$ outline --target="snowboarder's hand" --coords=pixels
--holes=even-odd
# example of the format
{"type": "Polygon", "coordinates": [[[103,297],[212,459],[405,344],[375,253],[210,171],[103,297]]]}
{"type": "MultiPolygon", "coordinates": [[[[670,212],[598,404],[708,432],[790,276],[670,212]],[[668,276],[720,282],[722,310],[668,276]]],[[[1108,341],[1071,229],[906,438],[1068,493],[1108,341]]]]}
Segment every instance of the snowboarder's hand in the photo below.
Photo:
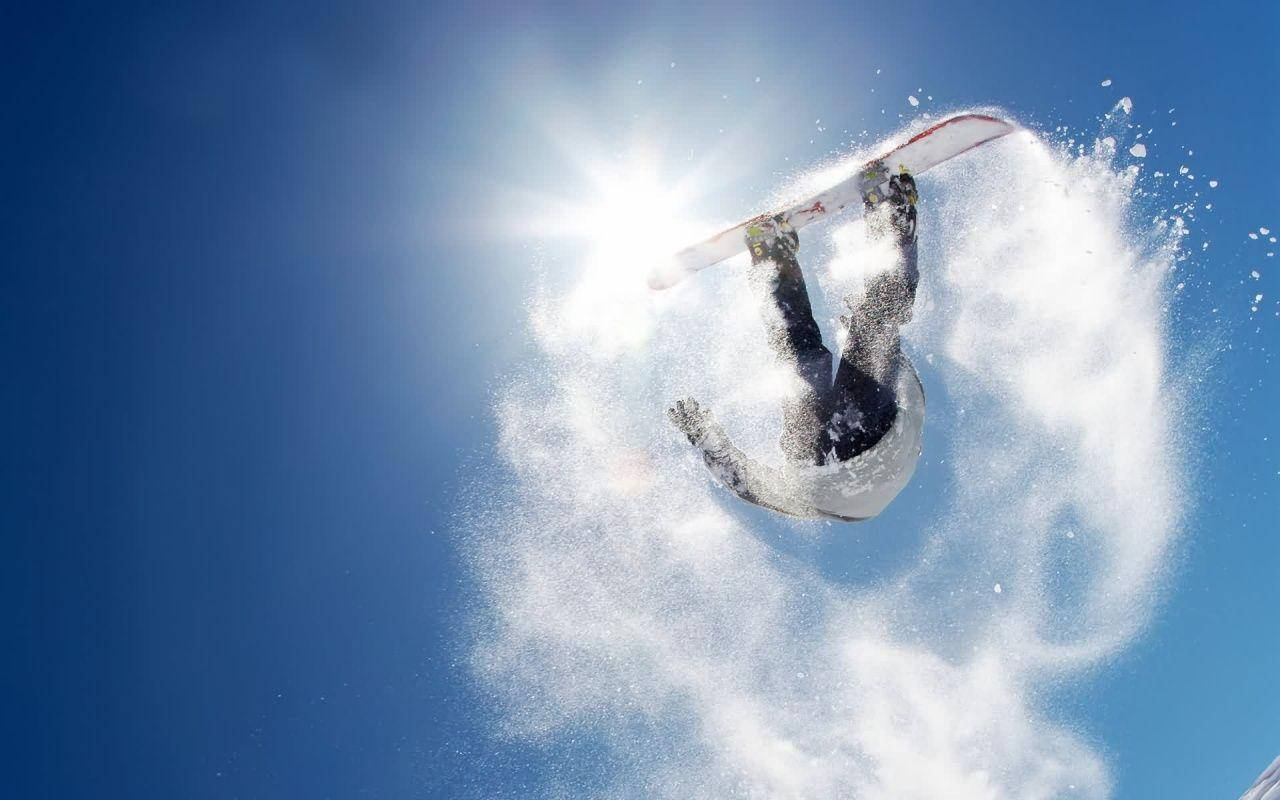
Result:
{"type": "Polygon", "coordinates": [[[700,446],[707,434],[714,426],[714,422],[708,409],[700,406],[696,400],[692,398],[676,401],[674,406],[668,409],[667,414],[673,425],[683,432],[693,445],[700,446]]]}

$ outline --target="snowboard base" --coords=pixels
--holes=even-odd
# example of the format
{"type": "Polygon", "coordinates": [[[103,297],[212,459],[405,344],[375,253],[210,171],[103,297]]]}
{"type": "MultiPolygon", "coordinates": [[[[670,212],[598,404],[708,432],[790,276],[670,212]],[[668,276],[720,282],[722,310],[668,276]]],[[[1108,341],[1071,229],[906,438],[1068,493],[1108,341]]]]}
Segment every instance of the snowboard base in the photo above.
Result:
{"type": "Polygon", "coordinates": [[[1018,130],[1016,125],[996,117],[980,114],[964,114],[948,118],[911,137],[879,157],[868,161],[851,176],[828,189],[779,212],[769,212],[756,216],[676,253],[670,261],[651,270],[647,282],[652,289],[661,290],[674,286],[693,274],[746,250],[745,233],[748,226],[761,219],[781,214],[784,220],[797,230],[813,222],[833,216],[850,207],[861,209],[865,177],[868,170],[878,170],[882,166],[892,173],[905,171],[917,177],[930,168],[986,143],[1018,130]]]}

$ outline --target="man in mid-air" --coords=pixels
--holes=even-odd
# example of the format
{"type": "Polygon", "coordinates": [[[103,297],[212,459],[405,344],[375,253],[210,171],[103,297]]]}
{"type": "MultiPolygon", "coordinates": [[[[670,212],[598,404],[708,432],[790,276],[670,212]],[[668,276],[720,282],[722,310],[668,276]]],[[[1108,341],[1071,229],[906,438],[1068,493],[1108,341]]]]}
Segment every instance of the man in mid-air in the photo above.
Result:
{"type": "Polygon", "coordinates": [[[924,412],[924,393],[913,366],[901,351],[898,328],[910,321],[918,281],[915,180],[905,172],[893,175],[882,164],[872,164],[859,181],[870,236],[889,238],[895,246],[896,264],[867,278],[862,296],[848,298],[847,336],[833,382],[832,359],[812,312],[804,277],[796,257],[798,235],[781,215],[757,219],[747,228],[746,243],[751,256],[749,280],[769,298],[763,308],[768,340],[777,358],[794,368],[797,388],[784,399],[781,445],[786,463],[779,469],[753,461],[734,445],[707,409],[691,398],[679,401],[668,412],[670,419],[702,453],[706,465],[720,482],[744,500],[788,515],[858,521],[877,516],[908,482],[920,455],[924,412]]]}

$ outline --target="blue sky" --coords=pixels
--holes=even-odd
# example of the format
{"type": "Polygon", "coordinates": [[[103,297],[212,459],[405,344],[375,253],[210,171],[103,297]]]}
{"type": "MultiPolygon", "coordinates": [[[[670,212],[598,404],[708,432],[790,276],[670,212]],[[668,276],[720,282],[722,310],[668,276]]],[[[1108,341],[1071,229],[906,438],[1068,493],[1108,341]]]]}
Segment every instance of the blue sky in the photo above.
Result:
{"type": "MultiPolygon", "coordinates": [[[[0,317],[9,376],[3,397],[6,571],[9,780],[15,797],[534,797],[545,779],[592,775],[599,752],[563,742],[513,742],[489,736],[496,712],[465,666],[477,592],[459,535],[479,475],[494,467],[494,387],[532,356],[524,319],[536,269],[555,286],[575,279],[577,241],[527,230],[552,200],[590,204],[593,188],[578,156],[589,146],[606,162],[641,144],[653,154],[658,183],[675,183],[691,156],[721,168],[697,212],[730,220],[751,212],[789,173],[828,158],[844,128],[886,137],[912,116],[905,99],[922,87],[936,109],[997,104],[1033,127],[1091,133],[1121,95],[1154,127],[1144,170],[1174,172],[1184,163],[1221,184],[1192,227],[1185,289],[1171,299],[1171,363],[1198,376],[1189,413],[1194,495],[1170,584],[1146,633],[1120,655],[1069,686],[1044,687],[1054,710],[1107,756],[1120,798],[1235,796],[1280,750],[1279,649],[1274,642],[1277,494],[1275,349],[1280,342],[1275,261],[1248,232],[1280,228],[1277,9],[1259,4],[894,4],[659,6],[624,13],[582,4],[525,7],[400,5],[69,7],[13,15],[6,53],[7,259],[0,317]]],[[[1153,214],[1183,195],[1171,191],[1140,206],[1153,214]]]]}

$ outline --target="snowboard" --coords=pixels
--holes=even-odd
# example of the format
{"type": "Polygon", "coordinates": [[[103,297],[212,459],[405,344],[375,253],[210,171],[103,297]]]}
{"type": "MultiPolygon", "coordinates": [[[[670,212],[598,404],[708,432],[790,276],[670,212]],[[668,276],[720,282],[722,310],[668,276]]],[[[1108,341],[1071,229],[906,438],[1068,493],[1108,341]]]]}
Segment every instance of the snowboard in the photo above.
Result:
{"type": "Polygon", "coordinates": [[[977,114],[964,114],[948,118],[913,136],[881,156],[866,163],[850,177],[819,193],[781,211],[756,216],[676,253],[669,261],[651,270],[648,279],[649,286],[656,290],[670,288],[696,272],[716,264],[746,250],[745,231],[754,221],[779,214],[797,230],[813,222],[831,217],[847,208],[863,209],[860,186],[869,170],[886,167],[890,173],[906,171],[916,176],[934,166],[1019,129],[1016,125],[992,116],[977,114]]]}

